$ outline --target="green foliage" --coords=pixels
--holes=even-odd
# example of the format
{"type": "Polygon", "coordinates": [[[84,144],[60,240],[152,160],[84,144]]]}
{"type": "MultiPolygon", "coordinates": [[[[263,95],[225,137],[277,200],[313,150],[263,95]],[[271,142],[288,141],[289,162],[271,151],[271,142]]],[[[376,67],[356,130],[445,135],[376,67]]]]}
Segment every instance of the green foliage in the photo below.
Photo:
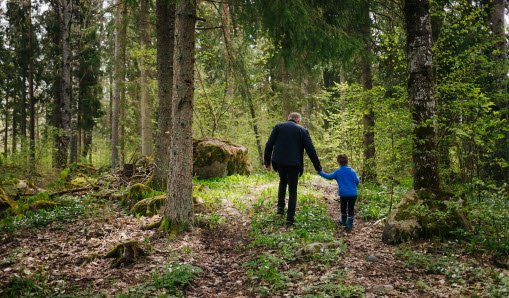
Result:
{"type": "Polygon", "coordinates": [[[284,260],[276,256],[265,253],[259,257],[242,265],[248,269],[247,273],[252,280],[254,284],[258,284],[257,289],[262,295],[271,295],[278,294],[286,290],[291,279],[278,269],[284,262],[284,260]]]}
{"type": "Polygon", "coordinates": [[[65,196],[53,199],[59,205],[56,205],[52,208],[47,210],[43,209],[32,211],[29,210],[28,206],[33,203],[42,200],[39,198],[47,198],[48,194],[42,193],[32,197],[18,201],[19,206],[19,212],[16,214],[11,214],[3,219],[0,226],[0,229],[12,232],[18,229],[37,228],[45,226],[56,221],[71,221],[75,220],[77,216],[84,213],[86,208],[86,202],[87,198],[83,197],[69,197],[65,196]]]}
{"type": "MultiPolygon", "coordinates": [[[[334,101],[329,108],[331,112],[328,118],[329,127],[324,135],[324,140],[316,145],[322,153],[321,158],[324,162],[324,167],[330,171],[337,168],[336,159],[338,153],[348,153],[350,166],[361,175],[364,166],[363,147],[363,138],[364,128],[362,122],[363,116],[372,108],[375,113],[375,139],[377,174],[381,183],[395,179],[403,179],[409,176],[412,138],[411,140],[412,123],[406,101],[406,91],[398,86],[392,86],[391,92],[382,87],[375,87],[371,90],[365,92],[359,84],[346,84],[336,85],[333,91],[341,95],[341,100],[334,101]],[[367,107],[364,98],[368,97],[373,105],[367,107]]],[[[329,95],[334,97],[334,92],[329,95]]]]}
{"type": "Polygon", "coordinates": [[[191,281],[195,279],[197,275],[201,273],[202,269],[193,265],[174,262],[162,268],[155,269],[150,275],[149,281],[133,289],[129,288],[127,294],[121,294],[116,297],[120,298],[135,297],[154,295],[182,295],[182,291],[191,281]]]}
{"type": "Polygon", "coordinates": [[[370,220],[377,220],[386,217],[390,211],[401,199],[404,194],[411,189],[411,181],[407,181],[403,184],[393,185],[396,183],[389,180],[388,184],[377,185],[373,184],[365,184],[360,186],[359,191],[358,201],[356,205],[359,211],[359,215],[365,219],[370,220]]]}
{"type": "Polygon", "coordinates": [[[474,252],[481,248],[487,248],[496,256],[504,258],[508,258],[509,244],[509,199],[505,186],[500,187],[492,186],[476,193],[471,191],[469,194],[470,198],[469,205],[472,211],[469,215],[474,227],[474,231],[457,230],[457,236],[469,242],[468,249],[474,252]]]}
{"type": "Polygon", "coordinates": [[[348,273],[348,270],[342,269],[335,269],[328,273],[322,280],[320,285],[311,286],[306,289],[306,293],[311,297],[363,297],[364,288],[360,286],[353,286],[344,283],[348,273]]]}
{"type": "Polygon", "coordinates": [[[396,256],[404,260],[405,264],[408,268],[420,268],[427,274],[435,274],[444,275],[446,280],[451,283],[460,284],[460,285],[470,283],[479,283],[485,286],[489,285],[491,281],[492,270],[488,268],[483,268],[475,261],[465,261],[459,258],[459,256],[452,245],[453,249],[445,249],[441,255],[417,252],[412,248],[397,249],[396,256]]]}

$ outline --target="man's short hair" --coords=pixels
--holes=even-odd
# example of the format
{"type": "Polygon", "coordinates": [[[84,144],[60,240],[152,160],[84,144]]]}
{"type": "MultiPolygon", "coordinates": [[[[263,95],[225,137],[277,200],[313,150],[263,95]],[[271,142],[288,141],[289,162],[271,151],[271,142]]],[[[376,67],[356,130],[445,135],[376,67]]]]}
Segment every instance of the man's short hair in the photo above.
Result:
{"type": "Polygon", "coordinates": [[[289,120],[293,120],[298,121],[296,120],[301,120],[301,116],[300,114],[296,112],[293,112],[289,114],[288,119],[289,120]]]}
{"type": "Polygon", "coordinates": [[[341,165],[347,165],[348,163],[348,156],[346,154],[342,153],[337,156],[337,162],[341,165]]]}

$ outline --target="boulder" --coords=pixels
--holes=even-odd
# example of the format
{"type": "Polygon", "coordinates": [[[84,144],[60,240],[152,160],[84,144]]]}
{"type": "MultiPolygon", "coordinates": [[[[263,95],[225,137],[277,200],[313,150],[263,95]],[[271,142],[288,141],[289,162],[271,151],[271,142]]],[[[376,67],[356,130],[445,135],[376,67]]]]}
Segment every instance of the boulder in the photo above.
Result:
{"type": "Polygon", "coordinates": [[[236,174],[247,175],[253,170],[248,160],[248,152],[247,148],[219,139],[209,138],[193,139],[193,174],[200,179],[208,179],[218,177],[223,177],[236,174]]]}
{"type": "Polygon", "coordinates": [[[402,199],[389,214],[386,220],[383,232],[382,239],[385,243],[392,244],[396,244],[413,239],[417,239],[428,238],[432,236],[445,236],[458,228],[463,228],[469,230],[473,229],[466,215],[464,200],[455,198],[454,194],[440,190],[424,189],[415,191],[411,191],[405,194],[402,199]]]}

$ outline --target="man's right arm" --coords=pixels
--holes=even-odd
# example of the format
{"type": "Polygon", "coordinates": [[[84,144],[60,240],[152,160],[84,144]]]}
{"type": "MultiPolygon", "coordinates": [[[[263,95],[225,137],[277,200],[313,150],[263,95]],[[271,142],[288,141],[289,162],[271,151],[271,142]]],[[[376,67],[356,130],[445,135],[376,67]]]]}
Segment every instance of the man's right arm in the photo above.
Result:
{"type": "Polygon", "coordinates": [[[305,130],[304,145],[305,150],[312,162],[314,167],[317,172],[322,170],[321,164],[320,162],[314,146],[309,133],[307,130],[305,130]]]}

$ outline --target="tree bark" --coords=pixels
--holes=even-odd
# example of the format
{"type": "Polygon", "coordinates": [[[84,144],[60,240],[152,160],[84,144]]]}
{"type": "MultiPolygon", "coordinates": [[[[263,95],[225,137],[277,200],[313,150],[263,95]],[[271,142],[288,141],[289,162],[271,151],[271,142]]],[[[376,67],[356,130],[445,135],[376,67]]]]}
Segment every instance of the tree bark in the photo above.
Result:
{"type": "Polygon", "coordinates": [[[122,5],[121,15],[120,20],[121,24],[120,29],[120,52],[119,85],[120,98],[119,117],[119,127],[118,138],[119,146],[118,144],[119,154],[119,164],[121,168],[125,163],[125,125],[122,124],[125,120],[126,116],[125,106],[129,105],[127,104],[126,90],[126,82],[127,48],[127,36],[128,14],[128,10],[127,1],[121,1],[122,5]]]}
{"type": "Polygon", "coordinates": [[[123,74],[120,56],[120,42],[121,20],[121,12],[122,0],[116,0],[115,29],[114,61],[114,70],[113,93],[112,113],[111,120],[112,130],[111,153],[111,165],[112,169],[116,169],[119,164],[119,131],[120,97],[120,78],[123,74]]]}
{"type": "Polygon", "coordinates": [[[363,8],[363,23],[361,29],[364,42],[364,51],[361,55],[362,62],[361,67],[361,82],[365,95],[364,99],[365,109],[363,117],[363,126],[364,130],[363,134],[364,156],[364,165],[362,173],[362,181],[376,181],[375,145],[375,135],[374,131],[375,127],[375,117],[373,109],[373,104],[369,94],[373,84],[372,69],[372,63],[371,61],[372,51],[371,28],[370,9],[369,5],[366,1],[363,8]]]}
{"type": "Polygon", "coordinates": [[[34,86],[34,62],[33,43],[34,36],[33,32],[32,15],[32,1],[28,0],[28,19],[29,41],[29,103],[29,125],[30,147],[30,164],[33,170],[35,166],[35,109],[34,86]]]}
{"type": "Polygon", "coordinates": [[[149,46],[149,24],[148,20],[149,6],[148,0],[141,0],[140,13],[140,44],[142,51],[140,58],[140,88],[141,98],[140,102],[141,108],[141,130],[142,152],[142,156],[150,156],[153,154],[152,149],[153,144],[152,139],[152,125],[151,116],[152,112],[147,80],[147,71],[148,65],[146,57],[146,53],[149,46]]]}
{"type": "MultiPolygon", "coordinates": [[[[496,66],[492,70],[494,74],[494,81],[493,90],[494,94],[495,109],[500,112],[500,119],[504,121],[509,121],[509,107],[507,97],[508,84],[509,80],[507,76],[509,69],[509,64],[507,60],[507,36],[505,32],[506,28],[505,17],[505,9],[507,6],[507,0],[494,0],[488,1],[489,19],[489,25],[492,35],[495,40],[494,49],[492,56],[496,66]]],[[[504,160],[506,164],[509,163],[509,132],[503,129],[499,132],[504,136],[494,152],[494,159],[504,160]]],[[[509,167],[503,167],[499,161],[493,166],[489,165],[487,170],[494,179],[503,182],[509,180],[509,167]]]]}
{"type": "Polygon", "coordinates": [[[170,138],[172,119],[173,66],[175,22],[175,4],[170,3],[166,0],[157,0],[156,17],[157,53],[158,97],[159,101],[158,112],[158,124],[155,143],[155,162],[156,168],[154,175],[153,182],[156,188],[164,189],[167,184],[169,161],[170,138]]]}
{"type": "Polygon", "coordinates": [[[431,25],[430,18],[430,6],[428,0],[405,0],[404,13],[406,25],[407,46],[408,56],[408,92],[414,127],[413,161],[414,163],[414,189],[417,190],[423,188],[434,188],[438,189],[440,185],[438,163],[436,149],[436,135],[434,121],[435,111],[436,110],[433,89],[431,25]]]}
{"type": "Polygon", "coordinates": [[[72,19],[71,0],[62,0],[61,10],[62,36],[62,84],[60,109],[61,125],[61,131],[57,146],[57,168],[64,168],[67,164],[68,146],[70,138],[70,117],[71,91],[71,61],[72,57],[71,46],[71,27],[72,19]]]}
{"type": "Polygon", "coordinates": [[[173,118],[169,170],[167,195],[164,213],[168,223],[167,228],[174,233],[192,226],[192,192],[193,160],[192,131],[194,80],[195,43],[196,2],[192,0],[177,1],[176,10],[175,41],[174,64],[174,78],[173,101],[173,118]]]}
{"type": "Polygon", "coordinates": [[[78,163],[78,150],[79,145],[78,138],[78,112],[80,100],[80,89],[79,74],[80,62],[79,57],[81,42],[80,38],[81,32],[81,25],[79,19],[80,0],[73,0],[73,6],[72,10],[73,16],[73,24],[74,24],[72,33],[73,37],[72,48],[72,85],[71,110],[70,147],[70,163],[78,163]]]}

